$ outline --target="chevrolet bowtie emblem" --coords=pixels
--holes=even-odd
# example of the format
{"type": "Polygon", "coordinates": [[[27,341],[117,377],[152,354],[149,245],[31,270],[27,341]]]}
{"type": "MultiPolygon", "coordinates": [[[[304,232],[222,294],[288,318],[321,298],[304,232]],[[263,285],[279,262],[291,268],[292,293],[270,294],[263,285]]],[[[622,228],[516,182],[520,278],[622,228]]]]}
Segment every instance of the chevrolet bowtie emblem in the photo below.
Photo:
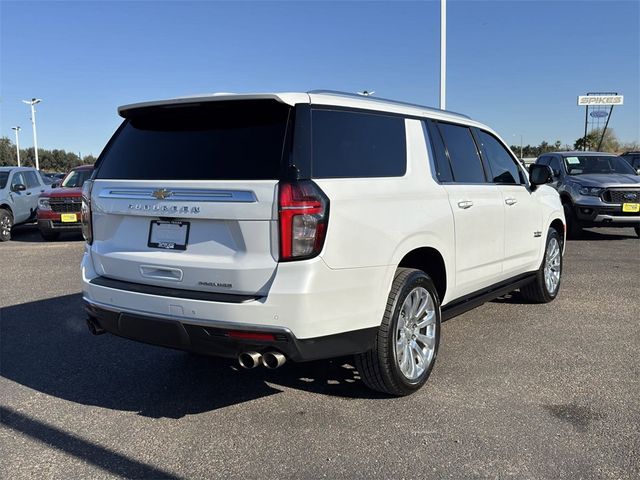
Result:
{"type": "Polygon", "coordinates": [[[162,200],[167,198],[173,195],[173,192],[170,191],[166,189],[157,189],[159,190],[155,190],[152,194],[153,197],[159,200],[162,200]]]}

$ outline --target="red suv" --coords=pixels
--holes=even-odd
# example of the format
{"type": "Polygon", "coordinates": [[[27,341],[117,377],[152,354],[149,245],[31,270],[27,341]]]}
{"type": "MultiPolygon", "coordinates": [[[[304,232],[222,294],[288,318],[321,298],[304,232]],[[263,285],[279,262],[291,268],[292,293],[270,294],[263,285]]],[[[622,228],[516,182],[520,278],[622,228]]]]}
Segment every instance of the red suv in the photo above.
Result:
{"type": "Polygon", "coordinates": [[[82,186],[84,182],[90,178],[93,171],[93,165],[84,165],[71,170],[64,178],[59,187],[50,190],[42,194],[39,199],[37,216],[40,233],[45,240],[54,240],[58,238],[61,232],[81,232],[81,226],[80,219],[82,186]]]}

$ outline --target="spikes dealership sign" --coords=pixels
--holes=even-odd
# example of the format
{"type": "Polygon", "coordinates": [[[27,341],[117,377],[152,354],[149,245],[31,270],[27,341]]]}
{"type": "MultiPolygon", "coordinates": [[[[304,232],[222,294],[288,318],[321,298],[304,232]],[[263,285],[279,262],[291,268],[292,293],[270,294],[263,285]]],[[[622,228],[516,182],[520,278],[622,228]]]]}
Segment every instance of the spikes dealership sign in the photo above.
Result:
{"type": "Polygon", "coordinates": [[[618,106],[623,105],[623,95],[582,95],[578,97],[578,106],[590,106],[603,105],[618,106]]]}

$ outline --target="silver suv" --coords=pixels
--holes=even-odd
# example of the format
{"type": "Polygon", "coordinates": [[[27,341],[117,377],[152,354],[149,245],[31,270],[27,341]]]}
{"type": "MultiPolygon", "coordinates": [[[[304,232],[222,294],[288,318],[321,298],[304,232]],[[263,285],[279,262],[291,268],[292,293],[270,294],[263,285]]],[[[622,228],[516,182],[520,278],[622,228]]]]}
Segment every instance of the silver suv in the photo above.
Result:
{"type": "Polygon", "coordinates": [[[536,164],[551,166],[553,173],[553,181],[552,186],[558,190],[564,208],[568,235],[576,238],[584,227],[633,227],[640,238],[640,176],[624,159],[611,153],[593,152],[554,152],[542,155],[536,160],[536,164]]]}
{"type": "Polygon", "coordinates": [[[24,223],[35,219],[36,215],[39,195],[45,191],[47,187],[36,169],[28,167],[0,167],[0,241],[10,241],[12,227],[16,224],[24,223]]]}

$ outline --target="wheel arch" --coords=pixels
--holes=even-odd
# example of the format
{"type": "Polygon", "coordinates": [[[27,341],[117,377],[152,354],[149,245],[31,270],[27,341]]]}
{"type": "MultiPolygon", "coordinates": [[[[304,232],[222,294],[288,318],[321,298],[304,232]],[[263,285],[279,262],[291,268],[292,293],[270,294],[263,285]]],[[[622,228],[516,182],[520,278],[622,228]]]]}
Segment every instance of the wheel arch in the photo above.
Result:
{"type": "Polygon", "coordinates": [[[3,204],[0,204],[0,209],[8,210],[11,214],[13,217],[13,212],[9,204],[5,203],[1,203],[3,204]]]}
{"type": "Polygon", "coordinates": [[[406,253],[400,261],[397,267],[412,268],[424,271],[431,278],[438,293],[440,303],[442,303],[447,291],[447,271],[444,258],[438,250],[432,247],[418,247],[406,253]]]}

